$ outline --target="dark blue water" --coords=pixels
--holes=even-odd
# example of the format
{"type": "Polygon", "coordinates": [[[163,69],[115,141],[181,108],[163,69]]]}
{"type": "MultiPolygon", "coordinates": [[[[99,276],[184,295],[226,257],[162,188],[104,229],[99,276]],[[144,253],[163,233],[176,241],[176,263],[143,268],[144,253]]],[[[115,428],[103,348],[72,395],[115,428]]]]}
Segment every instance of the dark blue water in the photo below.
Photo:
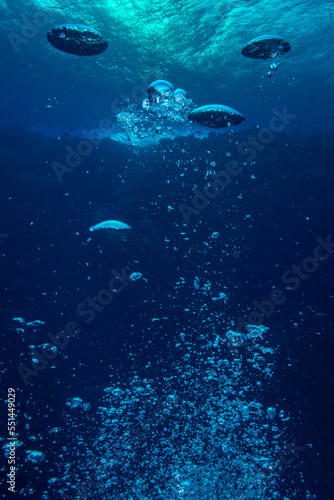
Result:
{"type": "Polygon", "coordinates": [[[147,6],[115,4],[115,9],[81,6],[84,20],[67,5],[3,6],[3,108],[0,133],[0,192],[1,368],[2,498],[125,500],[315,499],[330,500],[333,496],[332,421],[333,379],[333,162],[334,142],[332,118],[331,32],[332,6],[327,2],[287,2],[283,4],[225,3],[176,6],[166,3],[158,16],[148,16],[147,6]],[[141,104],[149,83],[156,78],[166,78],[189,92],[193,107],[218,102],[235,108],[247,118],[243,124],[218,131],[192,124],[173,111],[143,111],[141,104]],[[46,30],[70,17],[72,22],[90,22],[108,38],[109,50],[96,58],[82,58],[56,51],[46,40],[46,30]],[[270,78],[267,74],[270,62],[244,59],[241,54],[242,43],[272,27],[285,33],[292,46],[270,78]],[[10,469],[7,391],[15,394],[16,431],[14,493],[6,483],[10,469]],[[107,220],[122,221],[132,228],[89,231],[91,226],[107,220]],[[24,28],[37,11],[43,14],[35,34],[27,37],[24,28]],[[12,33],[26,38],[13,48],[12,33]],[[166,37],[164,44],[155,37],[156,29],[166,37]]]}
{"type": "MultiPolygon", "coordinates": [[[[267,301],[273,288],[284,290],[285,302],[272,310],[262,323],[270,328],[264,345],[275,349],[275,372],[261,392],[260,401],[269,406],[281,406],[291,417],[281,441],[297,440],[298,446],[313,445],[300,452],[293,465],[285,467],[279,487],[297,491],[293,498],[305,498],[305,490],[309,489],[320,498],[329,498],[331,421],[330,412],[333,384],[330,353],[333,346],[332,325],[332,277],[331,254],[310,273],[303,271],[298,283],[292,267],[312,256],[320,238],[325,241],[331,233],[330,221],[331,161],[333,138],[328,132],[304,134],[299,131],[277,134],[272,144],[259,153],[255,164],[244,166],[242,172],[198,214],[191,214],[188,226],[184,223],[179,207],[180,202],[192,207],[192,187],[195,183],[203,193],[206,161],[216,158],[216,171],[223,171],[227,149],[237,159],[236,147],[227,136],[212,136],[202,141],[191,138],[168,141],[163,148],[133,152],[107,139],[60,183],[46,163],[50,157],[61,157],[67,144],[75,150],[79,138],[43,138],[19,128],[2,131],[2,232],[7,235],[2,242],[2,293],[4,304],[2,318],[4,383],[16,388],[20,412],[18,460],[21,464],[17,480],[39,492],[47,488],[46,479],[59,476],[59,468],[64,467],[62,446],[70,447],[81,421],[69,424],[65,416],[66,401],[75,395],[90,404],[89,425],[82,431],[88,447],[101,428],[95,412],[111,374],[126,387],[130,371],[134,370],[143,377],[152,378],[159,387],[166,375],[161,368],[173,375],[172,366],[178,354],[173,346],[181,331],[186,331],[195,352],[206,316],[212,313],[222,315],[210,328],[220,335],[229,325],[237,329],[255,308],[253,301],[267,301]],[[17,365],[32,368],[29,345],[40,346],[49,341],[47,334],[61,332],[69,322],[75,322],[81,331],[44,370],[18,374],[17,365]],[[85,301],[107,287],[113,269],[127,276],[134,271],[141,272],[148,281],[131,282],[100,311],[90,309],[85,301]],[[103,232],[89,233],[88,226],[108,216],[128,222],[134,229],[125,235],[103,232]],[[212,301],[202,291],[197,297],[192,290],[195,275],[201,283],[210,282],[213,290],[223,290],[228,296],[227,304],[212,301]],[[39,319],[46,324],[20,332],[12,320],[18,313],[28,321],[39,319]],[[45,452],[47,458],[37,467],[24,461],[26,448],[45,452]],[[179,161],[196,166],[180,176],[179,161]],[[284,285],[281,277],[286,271],[292,283],[284,285]],[[49,434],[53,427],[61,427],[61,434],[49,434]],[[177,288],[181,275],[186,285],[177,288]],[[212,232],[220,233],[216,241],[211,238],[212,232]],[[183,310],[191,308],[191,319],[183,310]],[[76,307],[84,303],[78,314],[76,307]]],[[[252,132],[234,132],[233,141],[242,142],[252,132]]],[[[181,377],[173,382],[182,391],[181,377]]],[[[224,357],[233,356],[225,346],[224,357]]],[[[100,491],[95,498],[106,498],[100,491]]],[[[204,377],[198,367],[198,378],[204,377]]]]}

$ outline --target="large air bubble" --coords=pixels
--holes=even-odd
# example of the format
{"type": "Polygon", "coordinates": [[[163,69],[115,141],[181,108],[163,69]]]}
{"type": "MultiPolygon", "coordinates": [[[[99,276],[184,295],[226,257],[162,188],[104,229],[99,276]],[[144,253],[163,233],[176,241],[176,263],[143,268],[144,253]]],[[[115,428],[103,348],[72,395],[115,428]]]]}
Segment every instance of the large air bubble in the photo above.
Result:
{"type": "Polygon", "coordinates": [[[169,82],[164,80],[156,80],[149,85],[147,93],[149,101],[151,105],[171,105],[173,102],[174,93],[174,89],[173,85],[169,82]]]}
{"type": "Polygon", "coordinates": [[[270,59],[278,56],[290,51],[291,47],[289,43],[285,41],[281,38],[275,35],[263,35],[255,38],[248,42],[242,50],[242,55],[249,58],[258,59],[270,59]]]}
{"type": "Polygon", "coordinates": [[[192,121],[199,123],[201,125],[216,129],[219,128],[226,127],[239,124],[245,120],[244,116],[240,113],[234,109],[223,105],[213,104],[200,107],[193,110],[188,114],[188,118],[192,121]]]}
{"type": "Polygon", "coordinates": [[[106,50],[108,46],[108,43],[100,33],[94,29],[80,24],[65,24],[63,25],[56,26],[47,33],[47,40],[56,48],[61,51],[80,56],[87,56],[100,54],[106,50]]]}

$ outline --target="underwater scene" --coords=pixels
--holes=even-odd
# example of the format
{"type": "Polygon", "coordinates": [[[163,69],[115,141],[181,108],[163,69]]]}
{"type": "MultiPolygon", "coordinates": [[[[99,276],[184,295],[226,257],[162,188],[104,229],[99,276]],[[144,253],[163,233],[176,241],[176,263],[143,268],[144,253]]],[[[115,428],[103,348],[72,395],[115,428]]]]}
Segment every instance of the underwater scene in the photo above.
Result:
{"type": "Polygon", "coordinates": [[[0,228],[1,352],[0,498],[42,500],[333,500],[334,299],[334,2],[326,0],[76,0],[1,0],[0,228]]]}

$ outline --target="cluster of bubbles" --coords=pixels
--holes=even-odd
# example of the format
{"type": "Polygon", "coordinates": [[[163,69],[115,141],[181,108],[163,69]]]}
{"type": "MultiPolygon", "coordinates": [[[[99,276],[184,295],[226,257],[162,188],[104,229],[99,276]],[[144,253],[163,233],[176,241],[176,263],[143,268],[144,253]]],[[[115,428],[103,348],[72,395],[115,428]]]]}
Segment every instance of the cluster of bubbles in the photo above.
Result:
{"type": "MultiPolygon", "coordinates": [[[[186,274],[177,276],[169,289],[168,299],[154,312],[147,336],[142,339],[142,349],[132,343],[131,335],[124,335],[122,353],[99,400],[87,401],[89,394],[71,395],[64,405],[60,427],[52,427],[42,440],[32,436],[28,437],[36,449],[28,449],[26,460],[48,481],[48,490],[40,497],[44,500],[59,498],[66,500],[223,500],[283,500],[279,492],[284,481],[280,459],[284,446],[289,416],[275,400],[273,382],[276,360],[275,345],[267,327],[260,325],[249,325],[240,332],[235,330],[233,319],[228,319],[228,307],[233,304],[233,278],[227,276],[227,266],[217,267],[217,257],[221,255],[223,234],[211,231],[207,241],[201,241],[195,246],[189,242],[183,254],[193,264],[182,269],[186,274]],[[43,469],[49,462],[51,453],[56,459],[56,467],[43,469]],[[167,325],[175,314],[177,318],[172,327],[167,325]],[[203,254],[207,265],[203,272],[203,254]],[[154,346],[154,354],[150,355],[150,346],[154,346]],[[160,350],[157,345],[164,342],[160,350]]],[[[140,234],[156,249],[158,235],[152,222],[145,218],[140,225],[140,234]]],[[[226,258],[238,258],[239,250],[226,243],[226,258]]],[[[135,270],[130,276],[131,281],[145,280],[143,275],[135,270]]],[[[296,498],[294,491],[287,491],[284,500],[296,498]]],[[[22,487],[22,495],[38,493],[22,487]]],[[[16,323],[22,325],[24,319],[16,318],[16,323]]],[[[158,291],[152,303],[161,298],[158,291]]],[[[133,330],[139,335],[137,323],[133,330]]]]}
{"type": "Polygon", "coordinates": [[[132,109],[119,113],[116,118],[122,129],[127,133],[129,142],[136,136],[141,139],[145,138],[147,133],[153,137],[155,133],[158,135],[172,137],[177,131],[177,135],[188,135],[192,130],[192,122],[196,123],[202,126],[216,129],[242,123],[245,119],[243,115],[236,110],[227,106],[218,104],[211,104],[194,108],[188,94],[185,90],[179,88],[175,90],[172,84],[165,80],[157,80],[149,85],[146,98],[142,102],[141,114],[132,109]]]}
{"type": "Polygon", "coordinates": [[[177,132],[177,135],[188,135],[192,126],[188,118],[188,114],[194,106],[187,92],[182,89],[174,89],[173,85],[169,82],[165,80],[158,80],[151,83],[148,88],[147,96],[141,103],[140,109],[135,105],[131,105],[125,110],[117,114],[116,119],[126,137],[126,141],[136,145],[143,142],[146,139],[160,139],[164,137],[173,137],[177,132]]]}
{"type": "Polygon", "coordinates": [[[148,97],[143,100],[142,105],[143,109],[147,111],[152,106],[158,106],[163,108],[168,109],[172,108],[177,111],[185,110],[189,111],[190,109],[191,101],[187,92],[180,88],[174,89],[173,85],[169,82],[165,80],[158,80],[151,83],[148,88],[147,93],[148,97]]]}
{"type": "MultiPolygon", "coordinates": [[[[227,327],[226,309],[233,296],[219,278],[210,282],[210,271],[203,273],[201,262],[188,276],[176,278],[166,306],[171,316],[174,307],[184,307],[174,335],[168,330],[164,308],[153,320],[149,336],[153,344],[166,339],[161,355],[147,356],[147,366],[141,365],[142,352],[131,345],[131,338],[124,339],[123,355],[118,368],[113,368],[111,378],[96,408],[92,412],[81,398],[72,397],[64,407],[63,434],[55,435],[63,449],[57,464],[62,474],[56,483],[50,485],[49,494],[51,498],[61,495],[68,500],[106,500],[221,500],[254,500],[283,499],[278,490],[282,481],[280,457],[284,444],[286,426],[284,409],[274,402],[275,395],[267,403],[264,399],[275,370],[276,353],[267,326],[249,325],[244,334],[227,327]]],[[[213,252],[220,244],[219,233],[213,232],[208,249],[213,252]]],[[[189,258],[194,258],[198,249],[190,246],[189,258]]]]}
{"type": "MultiPolygon", "coordinates": [[[[276,361],[275,345],[266,326],[249,324],[241,333],[231,326],[234,322],[227,319],[227,310],[233,299],[232,283],[226,275],[226,268],[217,268],[215,255],[221,255],[222,237],[216,230],[206,242],[188,246],[184,254],[192,263],[191,271],[185,266],[185,275],[176,277],[165,305],[161,306],[143,340],[141,349],[132,345],[131,335],[126,337],[119,366],[113,368],[110,380],[94,412],[85,409],[84,401],[74,398],[70,399],[64,409],[64,435],[59,436],[63,445],[58,467],[63,473],[49,491],[51,499],[60,494],[66,499],[119,500],[281,500],[282,468],[280,457],[284,446],[289,417],[276,401],[273,392],[273,379],[276,361]],[[203,273],[203,258],[196,265],[196,255],[205,255],[208,268],[203,273]],[[172,335],[167,322],[174,314],[177,318],[172,335]],[[142,364],[143,350],[148,364],[142,364]],[[150,356],[150,345],[154,346],[154,355],[150,356]],[[157,346],[161,341],[163,346],[160,351],[157,346]],[[272,394],[267,397],[269,386],[272,394]],[[211,264],[218,275],[213,274],[211,264]]],[[[142,221],[142,234],[155,234],[149,220],[142,221]]],[[[285,492],[284,500],[295,498],[294,490],[285,492]]]]}
{"type": "MultiPolygon", "coordinates": [[[[174,90],[173,84],[165,80],[156,80],[149,85],[146,98],[142,102],[142,110],[148,114],[143,117],[130,112],[123,112],[116,116],[120,126],[127,132],[129,142],[133,138],[133,134],[141,139],[147,137],[146,132],[147,127],[150,135],[166,133],[170,135],[177,123],[189,129],[190,125],[189,120],[211,128],[218,128],[240,124],[245,120],[244,116],[236,110],[227,106],[218,104],[211,104],[194,109],[188,94],[184,89],[178,88],[174,90]],[[168,124],[152,126],[152,119],[156,118],[169,120],[168,124]]],[[[242,49],[242,55],[248,58],[268,60],[290,51],[290,44],[279,37],[274,35],[264,35],[250,40],[242,49]]],[[[280,63],[271,62],[267,75],[270,79],[280,63]]]]}
{"type": "Polygon", "coordinates": [[[90,414],[86,412],[84,404],[74,405],[72,399],[67,405],[66,418],[75,440],[63,453],[65,474],[59,493],[68,495],[71,490],[77,500],[108,498],[112,500],[202,500],[204,491],[206,500],[227,499],[261,500],[267,498],[281,498],[275,489],[279,476],[279,454],[282,448],[283,420],[276,408],[263,406],[258,400],[259,395],[273,374],[275,351],[265,346],[266,341],[260,333],[265,334],[268,328],[250,326],[248,341],[234,343],[231,336],[237,337],[237,332],[228,331],[228,335],[216,339],[204,324],[195,343],[188,331],[182,331],[174,346],[174,360],[167,368],[165,360],[161,360],[157,369],[163,378],[145,378],[134,372],[124,384],[118,375],[114,375],[98,410],[99,431],[91,443],[87,439],[87,426],[91,427],[90,414]],[[71,457],[73,453],[79,457],[76,464],[71,457]]]}
{"type": "MultiPolygon", "coordinates": [[[[148,361],[146,376],[136,369],[136,357],[125,349],[131,369],[120,366],[119,373],[115,370],[96,413],[80,396],[69,399],[64,408],[64,435],[57,427],[50,430],[51,437],[62,447],[56,464],[63,475],[49,479],[51,499],[61,495],[69,499],[152,500],[236,500],[258,500],[282,498],[277,490],[281,472],[279,458],[282,448],[286,417],[284,411],[264,403],[263,394],[274,372],[275,354],[266,337],[268,328],[250,325],[244,333],[221,327],[225,318],[218,305],[224,310],[229,298],[226,291],[215,290],[207,278],[194,276],[191,281],[192,296],[186,301],[183,292],[187,282],[180,277],[168,303],[170,315],[174,304],[187,304],[179,330],[169,341],[168,349],[161,358],[155,359],[155,370],[148,361]]],[[[177,89],[168,81],[159,80],[152,82],[139,110],[134,107],[117,114],[117,120],[130,143],[152,136],[171,136],[177,127],[188,134],[191,126],[190,113],[200,123],[217,128],[241,119],[233,109],[218,105],[212,105],[200,110],[193,110],[193,103],[184,89],[177,89]]],[[[48,39],[57,49],[80,56],[100,53],[108,47],[100,34],[83,25],[63,25],[50,31],[48,39]]],[[[275,36],[266,36],[250,41],[243,50],[243,56],[255,59],[270,59],[290,49],[275,36]]],[[[153,248],[160,242],[147,221],[142,227],[143,244],[153,248]]],[[[27,450],[27,460],[37,465],[45,459],[41,450],[27,450]]],[[[142,273],[133,272],[130,281],[144,280],[142,273]]],[[[156,325],[168,317],[152,318],[156,325]]],[[[219,240],[219,234],[213,232],[212,240],[219,240]]],[[[24,320],[17,318],[22,330],[24,320]]],[[[271,64],[271,72],[277,68],[277,64],[271,64]]]]}

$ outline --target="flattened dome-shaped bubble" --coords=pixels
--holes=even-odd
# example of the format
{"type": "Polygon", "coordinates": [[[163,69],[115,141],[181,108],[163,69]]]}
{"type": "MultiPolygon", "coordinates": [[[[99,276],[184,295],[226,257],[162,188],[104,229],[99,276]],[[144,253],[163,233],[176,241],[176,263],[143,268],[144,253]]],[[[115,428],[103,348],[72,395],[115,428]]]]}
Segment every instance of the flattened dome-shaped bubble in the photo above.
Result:
{"type": "Polygon", "coordinates": [[[264,59],[264,60],[273,58],[286,52],[290,51],[291,47],[289,43],[285,41],[281,38],[275,35],[264,35],[255,38],[248,42],[242,50],[242,54],[246,57],[257,59],[264,59]]]}
{"type": "Polygon", "coordinates": [[[124,229],[132,229],[129,225],[123,222],[115,220],[108,220],[94,225],[89,228],[91,232],[96,230],[105,229],[113,229],[117,230],[124,229]]]}
{"type": "Polygon", "coordinates": [[[87,26],[76,24],[64,24],[53,27],[47,34],[47,40],[56,48],[64,52],[81,56],[87,56],[100,54],[106,50],[108,46],[108,44],[104,37],[96,30],[87,26]]]}
{"type": "Polygon", "coordinates": [[[206,126],[212,128],[219,128],[226,127],[239,124],[245,121],[245,117],[240,113],[234,109],[223,105],[214,104],[210,105],[206,105],[195,109],[191,111],[188,115],[188,119],[197,123],[201,125],[206,126]]]}
{"type": "Polygon", "coordinates": [[[173,85],[169,82],[164,80],[156,80],[149,85],[147,93],[150,104],[155,105],[166,103],[171,103],[173,99],[174,93],[174,89],[173,85]]]}

